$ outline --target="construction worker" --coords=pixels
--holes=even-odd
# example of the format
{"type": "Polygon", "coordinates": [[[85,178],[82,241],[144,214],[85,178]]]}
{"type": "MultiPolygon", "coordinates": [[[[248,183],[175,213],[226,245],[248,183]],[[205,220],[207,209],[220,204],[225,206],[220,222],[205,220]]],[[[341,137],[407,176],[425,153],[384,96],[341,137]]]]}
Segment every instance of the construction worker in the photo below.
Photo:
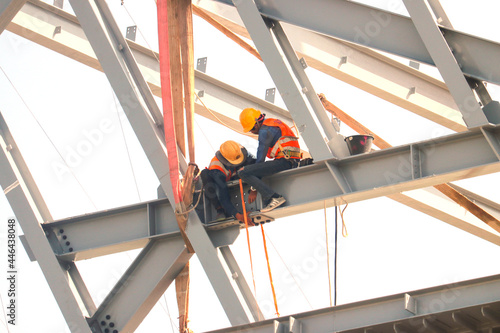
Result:
{"type": "Polygon", "coordinates": [[[231,216],[244,223],[244,216],[235,208],[230,199],[227,181],[237,176],[237,170],[241,167],[255,162],[255,157],[248,153],[247,150],[235,141],[229,140],[222,144],[207,168],[203,169],[200,175],[205,193],[205,196],[216,209],[217,213],[216,220],[222,220],[227,217],[231,216]]]}
{"type": "Polygon", "coordinates": [[[284,197],[277,193],[261,180],[262,178],[276,173],[282,171],[297,167],[299,163],[301,154],[298,139],[289,127],[279,119],[266,119],[264,114],[260,111],[253,108],[246,108],[240,114],[240,121],[244,132],[250,132],[254,134],[258,134],[258,142],[257,155],[255,164],[249,165],[242,168],[237,172],[241,179],[251,186],[248,201],[251,203],[255,201],[258,192],[261,194],[265,207],[260,210],[263,213],[270,211],[282,205],[286,200],[284,197]],[[273,160],[266,161],[266,157],[273,160]]]}

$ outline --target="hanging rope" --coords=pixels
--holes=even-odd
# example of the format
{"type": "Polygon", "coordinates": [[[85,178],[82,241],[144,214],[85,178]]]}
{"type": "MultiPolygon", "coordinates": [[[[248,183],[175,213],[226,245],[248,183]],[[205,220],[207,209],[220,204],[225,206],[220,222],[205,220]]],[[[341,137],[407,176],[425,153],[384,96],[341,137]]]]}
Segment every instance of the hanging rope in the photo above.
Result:
{"type": "Polygon", "coordinates": [[[334,259],[334,300],[333,305],[335,306],[337,303],[337,266],[338,246],[338,216],[337,211],[338,213],[338,208],[339,207],[335,206],[335,238],[334,259]]]}
{"type": "Polygon", "coordinates": [[[348,235],[347,229],[345,223],[343,214],[346,209],[348,205],[348,203],[347,202],[345,206],[340,212],[342,223],[342,233],[343,237],[347,237],[348,235]]]}
{"type": "Polygon", "coordinates": [[[203,188],[202,190],[196,191],[196,193],[200,193],[197,199],[196,203],[190,205],[192,206],[188,207],[185,207],[185,210],[180,212],[174,211],[176,212],[174,212],[176,216],[183,216],[186,218],[187,218],[189,213],[195,210],[198,205],[200,202],[200,200],[203,195],[203,188]]]}
{"type": "Polygon", "coordinates": [[[244,218],[245,227],[246,231],[248,248],[250,261],[252,277],[254,292],[255,298],[257,294],[256,291],[256,286],[254,274],[253,263],[251,249],[249,233],[248,228],[248,221],[246,212],[246,208],[244,200],[244,194],[242,181],[243,180],[239,179],[240,192],[241,196],[242,206],[244,218]]]}
{"type": "Polygon", "coordinates": [[[328,237],[328,231],[327,220],[326,203],[326,199],[324,202],[324,207],[325,227],[326,242],[327,262],[328,278],[329,290],[329,294],[330,306],[332,306],[332,296],[331,283],[330,264],[329,246],[328,237]]]}
{"type": "Polygon", "coordinates": [[[274,303],[277,317],[280,317],[277,301],[276,295],[273,282],[271,270],[269,258],[267,249],[265,233],[264,234],[263,224],[260,224],[262,234],[263,238],[263,242],[265,253],[267,264],[270,281],[271,288],[272,290],[274,303]]]}

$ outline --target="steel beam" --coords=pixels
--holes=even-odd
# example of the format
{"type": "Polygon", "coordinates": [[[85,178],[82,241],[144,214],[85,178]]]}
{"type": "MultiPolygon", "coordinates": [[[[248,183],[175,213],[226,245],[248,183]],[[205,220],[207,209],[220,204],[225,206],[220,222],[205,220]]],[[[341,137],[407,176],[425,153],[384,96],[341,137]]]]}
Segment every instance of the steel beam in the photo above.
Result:
{"type": "Polygon", "coordinates": [[[247,305],[252,315],[253,321],[259,321],[265,318],[260,309],[257,305],[255,298],[237,262],[229,246],[221,246],[219,249],[228,267],[232,277],[235,281],[239,289],[242,293],[242,297],[244,298],[247,305]]]}
{"type": "MultiPolygon", "coordinates": [[[[342,202],[353,202],[382,196],[386,196],[406,204],[489,241],[500,245],[500,236],[476,220],[461,217],[456,205],[448,206],[448,201],[440,202],[436,195],[423,197],[418,191],[408,192],[415,189],[500,171],[499,157],[482,131],[477,129],[440,138],[349,157],[339,161],[334,159],[322,163],[290,170],[269,177],[265,180],[280,193],[287,197],[287,203],[282,207],[266,214],[274,219],[323,208],[325,200],[329,207],[342,202]],[[415,159],[415,151],[419,154],[420,166],[417,173],[413,166],[415,159]],[[442,211],[435,208],[436,204],[443,205],[442,211]]],[[[153,215],[158,217],[156,237],[169,237],[174,235],[175,227],[172,221],[174,212],[165,199],[155,202],[120,208],[89,216],[81,216],[44,225],[45,229],[50,228],[55,233],[62,229],[75,247],[71,253],[67,249],[59,255],[65,258],[76,260],[117,251],[122,247],[136,246],[148,238],[147,204],[157,209],[153,215]],[[104,232],[101,238],[97,229],[104,232]]],[[[489,140],[500,141],[500,127],[491,127],[489,140]]],[[[211,237],[217,234],[215,230],[210,233],[211,237]]]]}
{"type": "MultiPolygon", "coordinates": [[[[480,129],[476,129],[439,138],[353,156],[337,161],[329,161],[331,165],[335,166],[341,182],[350,186],[340,186],[333,178],[330,171],[326,166],[318,164],[309,167],[295,169],[283,172],[269,178],[270,185],[279,193],[285,194],[288,205],[301,207],[308,206],[308,210],[321,209],[323,200],[337,198],[349,202],[363,200],[443,183],[451,181],[499,171],[499,160],[495,150],[480,129]],[[419,172],[415,172],[415,151],[418,151],[420,163],[419,172]],[[349,192],[344,192],[350,188],[349,192]]],[[[280,217],[279,209],[268,213],[272,217],[280,217]]],[[[493,127],[494,132],[497,141],[500,127],[493,127]]]]}
{"type": "MultiPolygon", "coordinates": [[[[485,223],[471,214],[465,209],[444,195],[433,187],[423,189],[393,194],[387,196],[388,198],[435,218],[455,227],[492,243],[500,246],[500,234],[485,223]]],[[[474,197],[468,195],[468,191],[449,183],[449,185],[470,199],[478,206],[497,218],[500,218],[500,213],[490,208],[493,203],[489,201],[490,205],[486,205],[474,199],[474,197]]]]}
{"type": "Polygon", "coordinates": [[[470,88],[451,50],[434,20],[431,10],[425,1],[404,0],[403,1],[412,18],[414,24],[428,51],[431,55],[434,61],[457,104],[468,127],[475,127],[487,124],[489,122],[486,116],[482,110],[473,92],[470,88]]]}
{"type": "Polygon", "coordinates": [[[338,158],[344,157],[348,154],[346,146],[331,152],[325,141],[330,139],[318,126],[318,121],[313,116],[306,97],[307,87],[302,87],[295,76],[292,68],[297,68],[294,64],[299,60],[293,59],[291,54],[279,46],[272,32],[272,22],[268,22],[271,27],[267,26],[259,12],[255,3],[251,0],[234,1],[240,16],[244,22],[263,61],[286,105],[296,123],[297,127],[308,147],[311,155],[317,160],[323,160],[331,158],[332,154],[338,158]]]}
{"type": "MultiPolygon", "coordinates": [[[[26,4],[13,23],[9,27],[13,31],[27,38],[95,68],[100,67],[90,46],[75,17],[42,2],[34,1],[26,4]],[[52,33],[56,26],[62,26],[62,32],[53,38],[52,33]],[[38,17],[44,17],[46,21],[39,21],[38,17]]],[[[272,114],[281,119],[290,119],[287,111],[276,107],[259,99],[244,93],[210,77],[197,72],[197,84],[199,89],[205,92],[204,98],[208,106],[216,105],[218,109],[212,111],[229,110],[227,113],[217,115],[227,121],[233,121],[235,126],[239,126],[238,122],[228,118],[245,106],[256,106],[268,114],[272,114]]],[[[127,41],[131,47],[137,60],[142,63],[141,68],[150,83],[150,87],[156,87],[152,78],[157,77],[149,69],[157,66],[157,60],[152,55],[151,51],[145,49],[134,43],[127,41]]],[[[302,39],[310,43],[312,47],[316,48],[322,45],[329,45],[329,40],[318,35],[303,34],[305,30],[302,30],[302,39]]],[[[436,218],[442,218],[447,215],[434,208],[430,210],[428,205],[424,202],[419,202],[412,200],[410,206],[418,210],[424,210],[436,218]]],[[[369,53],[367,57],[374,53],[366,49],[362,50],[360,54],[353,54],[357,49],[345,49],[346,54],[352,55],[349,60],[342,68],[348,68],[363,54],[369,53]]],[[[395,64],[389,68],[382,66],[392,61],[389,59],[379,59],[379,63],[372,65],[383,73],[390,73],[397,76],[394,72],[399,67],[395,64]]],[[[428,91],[441,91],[445,92],[444,88],[432,80],[430,81],[428,91]]],[[[343,44],[333,44],[328,48],[319,53],[329,53],[336,49],[340,48],[343,44]]],[[[417,84],[417,94],[422,91],[422,85],[430,79],[428,78],[417,84]]],[[[436,106],[435,108],[440,109],[449,104],[443,100],[442,104],[436,106]]],[[[366,58],[367,63],[372,63],[379,58],[366,58]]],[[[206,116],[207,112],[197,103],[197,110],[202,110],[206,116]]],[[[408,78],[409,82],[419,78],[418,76],[408,78]]],[[[463,126],[458,128],[453,125],[454,130],[463,130],[463,126]]],[[[458,217],[459,225],[464,225],[462,219],[458,217]]],[[[295,36],[298,32],[293,32],[290,36],[295,36]]],[[[446,106],[451,113],[451,106],[446,106]]],[[[360,64],[355,66],[366,67],[360,64]]],[[[395,97],[389,97],[392,101],[395,97]]],[[[153,93],[157,90],[152,88],[153,93]]],[[[449,114],[446,110],[444,115],[449,114]]],[[[406,83],[397,83],[403,85],[406,83]]]]}
{"type": "MultiPolygon", "coordinates": [[[[257,303],[255,299],[240,289],[241,284],[236,283],[226,265],[223,265],[224,261],[220,252],[212,242],[209,237],[204,226],[198,218],[195,212],[191,212],[190,217],[187,222],[186,233],[197,255],[204,270],[207,275],[222,306],[230,322],[233,326],[252,322],[252,310],[257,303]]],[[[239,226],[229,229],[236,232],[232,235],[236,236],[239,232],[239,226]]]]}
{"type": "MultiPolygon", "coordinates": [[[[125,39],[119,30],[105,1],[95,0],[97,1],[75,1],[72,5],[73,10],[80,16],[79,21],[86,30],[85,34],[89,41],[131,125],[139,140],[143,149],[157,176],[164,191],[169,198],[173,197],[170,181],[162,123],[162,115],[146,82],[125,39]]],[[[181,157],[180,162],[180,170],[185,171],[187,167],[186,161],[181,157]]]]}
{"type": "Polygon", "coordinates": [[[454,184],[450,184],[450,186],[473,202],[487,211],[498,219],[500,219],[500,204],[492,201],[479,195],[454,184]]]}
{"type": "Polygon", "coordinates": [[[54,254],[40,225],[43,220],[35,205],[33,200],[22,177],[22,172],[18,169],[10,151],[12,150],[13,146],[6,143],[3,135],[0,130],[0,168],[2,171],[0,174],[0,186],[4,189],[4,193],[26,238],[56,300],[67,323],[71,330],[78,330],[81,332],[92,333],[84,318],[87,313],[84,313],[84,306],[80,306],[81,300],[73,292],[70,286],[70,278],[64,266],[58,260],[54,254]]]}
{"type": "MultiPolygon", "coordinates": [[[[95,69],[102,71],[102,67],[97,58],[76,17],[66,12],[41,1],[29,0],[6,29],[16,34],[95,69]],[[56,27],[60,28],[60,33],[54,34],[56,27]]],[[[211,112],[206,109],[200,101],[196,99],[195,109],[196,113],[215,121],[215,115],[234,129],[241,130],[241,125],[236,119],[242,109],[246,107],[255,107],[270,116],[282,119],[288,124],[292,124],[292,118],[287,111],[273,104],[260,99],[213,78],[199,71],[195,71],[195,88],[197,92],[203,91],[200,97],[211,112]]],[[[158,54],[130,40],[125,40],[137,62],[141,72],[154,95],[161,98],[158,54]]]]}
{"type": "MultiPolygon", "coordinates": [[[[296,50],[306,57],[308,64],[326,73],[349,83],[457,131],[462,131],[466,129],[457,110],[453,100],[443,83],[368,49],[292,26],[286,25],[285,30],[296,50]],[[347,55],[347,62],[339,68],[325,64],[339,64],[340,59],[347,55]],[[416,93],[407,98],[408,88],[416,86],[416,93]],[[308,49],[320,50],[315,53],[313,59],[308,49]],[[384,82],[383,88],[389,90],[383,91],[379,88],[380,82],[384,82]]],[[[79,24],[75,17],[45,3],[37,1],[33,1],[26,4],[9,27],[11,31],[93,68],[102,70],[79,24]],[[56,26],[61,26],[61,33],[54,36],[52,34],[56,26]],[[45,17],[43,22],[37,18],[45,17]]],[[[279,118],[291,125],[292,119],[287,111],[226,84],[196,70],[196,89],[203,92],[203,101],[220,118],[235,128],[240,129],[240,123],[234,119],[242,108],[249,106],[258,108],[270,116],[279,118]]],[[[434,195],[423,192],[411,197],[401,194],[390,195],[393,199],[480,237],[499,244],[496,235],[470,224],[467,215],[459,215],[452,213],[457,209],[461,211],[460,206],[447,204],[441,209],[425,198],[434,195]]],[[[152,51],[146,49],[131,41],[127,41],[143,73],[147,79],[153,93],[159,94],[158,62],[152,51]]],[[[236,9],[212,2],[217,13],[223,12],[226,16],[236,20],[236,9]]],[[[242,35],[249,37],[248,33],[242,27],[225,20],[224,23],[242,35]]],[[[196,112],[215,121],[215,117],[200,105],[196,104],[196,112]]],[[[77,254],[84,256],[84,250],[77,254]]]]}
{"type": "MultiPolygon", "coordinates": [[[[285,30],[290,37],[293,46],[299,57],[303,57],[309,66],[335,78],[400,107],[455,131],[461,131],[466,130],[462,117],[448,89],[442,82],[408,66],[402,64],[368,48],[336,39],[290,25],[284,25],[285,30]]],[[[321,91],[327,96],[335,96],[335,91],[321,91]]]]}
{"type": "MultiPolygon", "coordinates": [[[[273,319],[247,325],[210,331],[210,333],[228,333],[232,332],[251,333],[297,332],[290,330],[292,322],[295,328],[300,325],[302,333],[323,332],[350,332],[363,333],[372,330],[376,332],[393,333],[395,324],[413,328],[415,332],[420,332],[425,324],[431,324],[440,329],[442,323],[450,320],[454,312],[460,310],[465,313],[480,314],[482,305],[487,305],[496,310],[500,308],[500,275],[489,277],[483,278],[414,291],[410,294],[417,304],[417,311],[416,315],[405,310],[404,302],[406,294],[398,294],[365,301],[331,307],[273,319]],[[282,330],[275,330],[278,323],[282,330]]],[[[487,329],[497,326],[486,319],[475,316],[487,329]]],[[[460,331],[461,327],[447,326],[443,332],[449,331],[455,328],[460,331]]]]}
{"type": "MultiPolygon", "coordinates": [[[[144,247],[152,241],[171,242],[183,242],[176,220],[174,210],[167,199],[160,200],[128,206],[96,213],[79,216],[42,225],[45,233],[50,235],[51,244],[59,259],[70,262],[144,247]]],[[[193,212],[189,220],[186,232],[209,279],[231,323],[235,325],[250,322],[249,318],[252,312],[260,313],[252,296],[246,293],[246,289],[240,290],[244,285],[230,279],[231,273],[226,268],[217,250],[218,246],[227,246],[233,243],[239,233],[239,226],[231,227],[207,233],[193,212]]],[[[135,274],[143,274],[144,266],[138,262],[135,274]]],[[[122,306],[120,301],[115,301],[112,297],[108,302],[116,304],[112,307],[122,306]]],[[[230,269],[240,271],[233,263],[230,269]]],[[[129,325],[135,325],[136,319],[129,325]]],[[[105,314],[110,311],[100,311],[105,314]]],[[[133,307],[139,306],[134,303],[133,307]]]]}
{"type": "MultiPolygon", "coordinates": [[[[137,204],[69,218],[41,225],[44,231],[48,236],[54,252],[62,261],[78,261],[125,251],[142,248],[152,239],[161,238],[167,238],[176,239],[181,237],[173,208],[166,198],[137,204]],[[154,224],[154,232],[151,231],[154,224]]],[[[232,244],[238,235],[238,227],[209,232],[208,234],[214,247],[225,246],[232,244]]]]}
{"type": "MultiPolygon", "coordinates": [[[[148,87],[123,36],[120,32],[105,1],[101,0],[94,1],[71,1],[72,6],[115,92],[160,182],[162,189],[167,196],[172,202],[174,197],[170,180],[168,165],[168,159],[164,143],[164,138],[158,127],[158,122],[154,123],[150,117],[156,118],[155,113],[156,104],[148,87]]],[[[244,300],[240,297],[237,286],[229,278],[217,250],[195,212],[188,215],[187,226],[185,232],[199,259],[232,325],[250,322],[244,306],[244,300]]],[[[149,222],[142,226],[149,232],[153,231],[158,234],[158,224],[153,229],[149,222]]],[[[147,213],[148,217],[156,214],[147,213]]],[[[179,160],[186,162],[181,156],[179,160]]],[[[75,251],[73,246],[70,251],[75,251]]],[[[169,221],[176,221],[175,218],[169,221]]]]}
{"type": "MultiPolygon", "coordinates": [[[[444,83],[425,74],[368,48],[308,30],[286,23],[281,23],[298,57],[304,58],[308,66],[392,103],[455,131],[461,131],[466,130],[460,113],[453,99],[444,83]]],[[[250,38],[248,32],[244,27],[235,9],[222,4],[211,1],[201,1],[198,5],[210,12],[210,15],[234,32],[246,38],[250,38]]],[[[327,95],[330,91],[321,91],[327,95]]]]}
{"type": "Polygon", "coordinates": [[[27,0],[0,0],[0,35],[4,31],[7,26],[12,20],[22,7],[23,7],[27,0]]]}
{"type": "Polygon", "coordinates": [[[140,324],[177,276],[189,261],[193,254],[187,251],[182,236],[175,239],[163,239],[151,240],[139,254],[108,295],[103,301],[95,313],[89,320],[89,326],[93,328],[100,328],[100,332],[117,330],[121,332],[133,332],[140,324]]]}
{"type": "MultiPolygon", "coordinates": [[[[284,29],[298,55],[304,57],[310,66],[336,78],[456,131],[462,131],[466,129],[453,99],[443,83],[371,50],[290,25],[285,24],[284,29]],[[344,56],[347,62],[340,66],[334,66],[330,64],[339,64],[344,56]],[[415,93],[409,96],[409,90],[415,86],[415,93]],[[311,49],[320,50],[311,54],[311,49]]],[[[98,70],[102,69],[76,18],[63,11],[42,2],[32,0],[26,4],[8,27],[10,31],[98,70]],[[61,33],[54,35],[53,33],[56,27],[61,27],[61,33]],[[38,19],[44,16],[44,21],[38,19]]],[[[234,88],[195,70],[195,88],[199,91],[203,91],[203,101],[217,116],[233,128],[240,129],[240,123],[234,120],[242,109],[248,106],[260,109],[269,116],[280,118],[291,124],[292,120],[288,111],[234,88]]],[[[155,53],[131,41],[127,40],[133,54],[152,91],[156,96],[160,96],[159,81],[159,66],[155,53]]],[[[198,114],[216,121],[215,117],[204,108],[198,101],[195,107],[198,114]]],[[[246,37],[250,36],[237,25],[226,21],[229,26],[246,37]]]]}
{"type": "MultiPolygon", "coordinates": [[[[344,138],[338,131],[338,126],[336,129],[329,119],[319,98],[313,86],[305,72],[306,64],[298,59],[296,54],[281,24],[276,21],[272,21],[272,31],[282,51],[286,57],[296,80],[297,80],[304,96],[309,105],[310,110],[318,120],[318,125],[323,131],[325,133],[328,140],[328,145],[337,157],[344,157],[349,155],[344,138]]],[[[307,147],[314,147],[316,143],[314,142],[310,142],[307,147]]],[[[294,109],[289,107],[292,111],[294,109]]]]}
{"type": "MultiPolygon", "coordinates": [[[[259,2],[259,11],[263,16],[344,40],[384,51],[431,65],[436,65],[421,39],[410,18],[352,1],[334,0],[330,1],[312,0],[306,2],[299,0],[270,0],[259,2]]],[[[440,27],[443,32],[448,43],[455,51],[455,57],[462,66],[463,73],[477,79],[500,84],[500,70],[496,63],[496,59],[500,58],[500,44],[453,30],[440,27]],[[465,48],[469,53],[461,52],[465,48]]],[[[214,0],[229,5],[233,5],[232,0],[214,0]]]]}
{"type": "MultiPolygon", "coordinates": [[[[1,112],[0,113],[0,134],[4,140],[13,162],[19,172],[19,176],[23,181],[28,192],[33,201],[34,207],[40,216],[41,220],[45,222],[49,222],[53,220],[52,216],[42,196],[14,139],[1,112]]],[[[64,265],[68,273],[67,277],[78,292],[81,301],[89,314],[93,313],[95,310],[95,305],[85,284],[82,279],[78,269],[74,263],[65,263],[64,265]]],[[[32,253],[31,249],[26,249],[28,253],[32,253]]]]}

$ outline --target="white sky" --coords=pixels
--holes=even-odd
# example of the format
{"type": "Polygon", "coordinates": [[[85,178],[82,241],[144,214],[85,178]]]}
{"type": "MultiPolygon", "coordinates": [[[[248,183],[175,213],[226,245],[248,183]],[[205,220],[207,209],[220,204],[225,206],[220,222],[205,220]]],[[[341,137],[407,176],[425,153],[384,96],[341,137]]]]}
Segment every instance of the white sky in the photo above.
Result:
{"type": "MultiPolygon", "coordinates": [[[[156,199],[158,183],[121,109],[117,107],[112,91],[104,75],[6,31],[0,37],[0,65],[12,83],[0,72],[0,108],[55,219],[156,199]],[[100,131],[104,139],[93,145],[87,156],[76,155],[78,147],[92,131],[100,131]],[[63,164],[61,156],[67,158],[72,172],[62,172],[57,167],[63,164]]],[[[489,259],[500,256],[500,248],[487,242],[386,198],[378,198],[348,205],[344,215],[349,235],[343,239],[339,234],[338,281],[338,304],[346,303],[499,273],[500,268],[489,259]]],[[[324,212],[322,210],[280,220],[265,226],[280,314],[285,315],[329,306],[327,268],[325,250],[324,212]]],[[[308,74],[316,90],[393,145],[417,141],[449,132],[441,127],[308,68],[308,74]]],[[[264,99],[265,89],[275,87],[263,65],[195,16],[195,58],[208,57],[207,74],[264,99]]],[[[56,333],[69,331],[37,263],[30,263],[19,243],[18,327],[7,327],[11,333],[26,332],[56,333]]],[[[456,29],[500,42],[497,1],[448,1],[441,1],[456,29]]],[[[230,325],[198,261],[192,260],[190,326],[196,333],[230,325]]],[[[131,262],[137,251],[77,263],[97,306],[131,262]]],[[[154,1],[126,1],[123,8],[118,0],[109,3],[121,28],[136,24],[139,28],[137,41],[144,44],[143,34],[152,48],[157,50],[155,16],[143,15],[155,11],[154,1]],[[125,8],[133,15],[132,21],[125,8]]],[[[217,147],[228,138],[239,141],[255,152],[255,143],[203,118],[196,116],[197,163],[201,167],[207,165],[217,147]]],[[[177,314],[174,288],[169,288],[164,296],[136,332],[176,332],[177,314]]],[[[271,318],[274,312],[259,228],[251,228],[251,234],[258,300],[267,318],[271,318]]],[[[499,201],[495,184],[499,177],[495,175],[463,181],[459,184],[495,201],[499,201]]],[[[231,247],[248,279],[250,273],[246,237],[243,233],[231,247]]],[[[13,214],[3,194],[0,198],[0,221],[5,221],[13,214]]],[[[333,209],[328,209],[329,246],[333,247],[333,209]]],[[[364,1],[385,8],[401,8],[396,1],[364,1]]],[[[6,226],[2,222],[0,253],[5,253],[6,226]]],[[[7,301],[5,280],[0,278],[0,292],[3,302],[7,301]]],[[[340,126],[344,135],[353,134],[346,126],[340,126]]],[[[6,331],[0,311],[0,332],[6,331]]],[[[0,264],[3,272],[6,264],[4,259],[0,264]]],[[[276,104],[283,106],[278,94],[276,104]]]]}

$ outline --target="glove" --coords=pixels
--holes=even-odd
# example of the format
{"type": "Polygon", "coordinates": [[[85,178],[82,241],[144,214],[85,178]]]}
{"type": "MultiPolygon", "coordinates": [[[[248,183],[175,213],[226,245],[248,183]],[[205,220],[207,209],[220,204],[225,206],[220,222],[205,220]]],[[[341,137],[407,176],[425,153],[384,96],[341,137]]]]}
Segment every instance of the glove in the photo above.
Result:
{"type": "MultiPolygon", "coordinates": [[[[239,223],[243,223],[245,222],[244,215],[240,213],[236,213],[235,218],[241,222],[239,223]]],[[[252,220],[249,216],[250,212],[248,212],[247,215],[247,222],[249,226],[253,226],[255,225],[252,220]]]]}

